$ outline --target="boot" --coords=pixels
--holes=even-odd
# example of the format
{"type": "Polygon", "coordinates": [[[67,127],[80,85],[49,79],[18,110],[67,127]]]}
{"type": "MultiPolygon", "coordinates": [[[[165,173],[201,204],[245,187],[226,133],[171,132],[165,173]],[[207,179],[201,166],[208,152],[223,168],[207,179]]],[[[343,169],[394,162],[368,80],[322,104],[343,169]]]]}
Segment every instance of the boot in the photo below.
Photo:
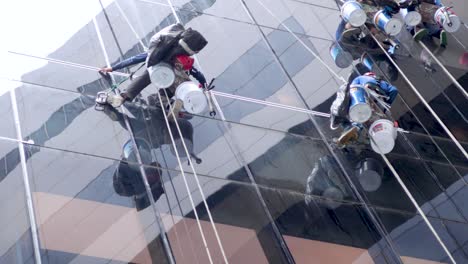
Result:
{"type": "Polygon", "coordinates": [[[426,35],[427,37],[428,32],[427,29],[423,28],[419,28],[421,29],[415,29],[415,33],[413,37],[413,38],[416,42],[421,41],[426,35]]]}
{"type": "Polygon", "coordinates": [[[447,32],[445,30],[441,30],[440,35],[440,46],[444,48],[447,46],[447,32]]]}
{"type": "Polygon", "coordinates": [[[342,36],[342,40],[348,41],[349,42],[353,42],[358,41],[361,30],[358,28],[350,28],[352,29],[347,29],[343,31],[342,36]]]}
{"type": "Polygon", "coordinates": [[[123,97],[119,94],[109,93],[106,100],[108,104],[115,108],[119,107],[124,103],[125,99],[124,97],[123,97]]]}
{"type": "Polygon", "coordinates": [[[172,104],[172,105],[169,109],[168,114],[167,116],[169,121],[173,121],[179,116],[179,112],[181,111],[183,105],[183,101],[179,99],[176,99],[172,104]]]}
{"type": "Polygon", "coordinates": [[[358,132],[359,132],[357,127],[356,126],[352,126],[351,128],[346,131],[338,138],[337,145],[340,146],[345,146],[351,143],[352,142],[357,141],[357,140],[359,136],[358,132]]]}

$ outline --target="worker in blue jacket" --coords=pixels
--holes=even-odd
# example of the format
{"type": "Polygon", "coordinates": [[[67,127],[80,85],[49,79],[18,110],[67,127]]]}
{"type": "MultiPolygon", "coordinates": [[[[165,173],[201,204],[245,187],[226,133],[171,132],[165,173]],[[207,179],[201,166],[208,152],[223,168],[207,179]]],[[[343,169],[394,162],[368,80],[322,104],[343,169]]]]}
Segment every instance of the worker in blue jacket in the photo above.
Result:
{"type": "MultiPolygon", "coordinates": [[[[351,74],[348,83],[340,87],[337,93],[337,96],[331,107],[331,129],[337,129],[339,125],[343,128],[343,132],[337,141],[337,146],[345,146],[352,142],[356,141],[359,137],[360,132],[362,129],[362,124],[350,121],[348,116],[350,104],[350,88],[354,86],[361,86],[368,87],[376,91],[385,96],[385,103],[391,105],[395,100],[398,94],[398,88],[376,76],[374,72],[368,71],[362,75],[351,74]]],[[[361,71],[368,68],[362,65],[358,65],[361,66],[361,71]]]]}

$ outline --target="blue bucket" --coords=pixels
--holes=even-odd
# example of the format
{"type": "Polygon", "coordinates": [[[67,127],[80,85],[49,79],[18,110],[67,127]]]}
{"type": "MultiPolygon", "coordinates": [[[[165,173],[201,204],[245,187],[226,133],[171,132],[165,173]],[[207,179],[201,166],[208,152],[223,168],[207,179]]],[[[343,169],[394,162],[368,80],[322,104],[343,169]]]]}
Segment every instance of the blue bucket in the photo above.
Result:
{"type": "Polygon", "coordinates": [[[369,120],[372,114],[372,110],[368,103],[366,94],[365,90],[361,87],[352,86],[350,89],[350,100],[349,115],[350,119],[354,122],[363,123],[369,120]]]}
{"type": "Polygon", "coordinates": [[[370,57],[367,54],[365,55],[361,58],[361,62],[370,70],[374,69],[373,68],[374,63],[370,57]]]}
{"type": "Polygon", "coordinates": [[[380,10],[382,11],[377,12],[374,17],[374,25],[381,30],[388,34],[392,36],[394,36],[400,33],[404,24],[398,19],[393,18],[384,12],[384,10],[380,10]]]}
{"type": "Polygon", "coordinates": [[[352,63],[353,59],[352,55],[348,52],[343,50],[340,46],[335,43],[330,47],[330,54],[334,61],[336,65],[340,68],[345,68],[349,67],[352,63]]]}
{"type": "Polygon", "coordinates": [[[362,8],[362,7],[358,2],[354,1],[346,1],[341,8],[341,15],[345,21],[349,23],[353,26],[355,27],[359,27],[365,24],[367,17],[365,12],[362,8]]]}

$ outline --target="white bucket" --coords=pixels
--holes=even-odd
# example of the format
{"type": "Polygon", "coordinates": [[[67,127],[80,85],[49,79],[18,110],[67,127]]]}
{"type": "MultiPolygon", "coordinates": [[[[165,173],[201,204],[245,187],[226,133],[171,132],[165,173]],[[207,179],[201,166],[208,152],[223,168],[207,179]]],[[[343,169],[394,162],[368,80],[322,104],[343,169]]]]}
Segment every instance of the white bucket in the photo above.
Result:
{"type": "Polygon", "coordinates": [[[374,122],[371,126],[369,130],[369,134],[373,141],[371,139],[371,147],[375,152],[383,154],[387,154],[392,151],[395,145],[395,140],[397,136],[397,131],[391,121],[384,119],[379,119],[374,122]]]}
{"type": "Polygon", "coordinates": [[[160,63],[150,67],[149,66],[147,70],[148,70],[151,82],[159,89],[164,89],[169,87],[174,83],[175,79],[175,74],[172,67],[169,64],[165,63],[160,63]]]}
{"type": "Polygon", "coordinates": [[[205,95],[201,89],[194,82],[188,81],[184,82],[178,86],[175,92],[176,99],[181,99],[183,102],[184,109],[188,112],[192,114],[198,114],[205,110],[207,106],[207,100],[205,95]]]}
{"type": "Polygon", "coordinates": [[[447,32],[452,33],[458,31],[461,25],[461,22],[459,17],[453,13],[450,8],[442,7],[441,6],[436,12],[434,16],[434,20],[446,30],[447,32]],[[447,19],[446,15],[448,15],[449,19],[447,19]]]}
{"type": "Polygon", "coordinates": [[[344,3],[342,7],[341,8],[341,15],[344,19],[346,21],[355,27],[359,27],[365,24],[367,17],[365,12],[362,8],[360,4],[355,1],[347,1],[349,2],[344,3]]]}
{"type": "Polygon", "coordinates": [[[400,13],[404,19],[405,24],[412,27],[417,25],[421,23],[422,19],[422,17],[420,13],[416,11],[410,11],[409,13],[407,9],[400,9],[400,13]]]}

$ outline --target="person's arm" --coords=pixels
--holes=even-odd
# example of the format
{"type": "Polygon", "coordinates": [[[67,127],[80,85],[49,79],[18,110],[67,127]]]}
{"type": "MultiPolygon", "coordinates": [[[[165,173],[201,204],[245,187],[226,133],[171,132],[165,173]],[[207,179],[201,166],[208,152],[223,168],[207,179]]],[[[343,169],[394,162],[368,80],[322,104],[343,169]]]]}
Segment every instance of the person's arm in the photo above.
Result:
{"type": "Polygon", "coordinates": [[[202,72],[198,70],[194,67],[192,67],[191,71],[190,69],[190,73],[203,87],[205,86],[207,82],[205,77],[202,72]]]}
{"type": "Polygon", "coordinates": [[[336,41],[340,41],[341,37],[342,37],[342,33],[344,32],[347,22],[343,19],[342,19],[339,25],[338,26],[338,27],[335,34],[335,39],[336,41]]]}
{"type": "Polygon", "coordinates": [[[364,76],[359,76],[355,78],[351,81],[350,86],[359,85],[363,85],[364,83],[362,81],[362,77],[364,76]]]}
{"type": "Polygon", "coordinates": [[[118,63],[112,66],[113,67],[104,68],[100,71],[106,72],[110,72],[124,68],[135,64],[140,63],[145,61],[147,57],[147,53],[140,53],[140,54],[133,56],[118,63]]]}
{"type": "Polygon", "coordinates": [[[398,95],[398,90],[396,87],[385,81],[380,81],[380,86],[381,88],[386,94],[389,98],[387,101],[387,103],[391,105],[395,100],[397,95],[398,95]]]}

